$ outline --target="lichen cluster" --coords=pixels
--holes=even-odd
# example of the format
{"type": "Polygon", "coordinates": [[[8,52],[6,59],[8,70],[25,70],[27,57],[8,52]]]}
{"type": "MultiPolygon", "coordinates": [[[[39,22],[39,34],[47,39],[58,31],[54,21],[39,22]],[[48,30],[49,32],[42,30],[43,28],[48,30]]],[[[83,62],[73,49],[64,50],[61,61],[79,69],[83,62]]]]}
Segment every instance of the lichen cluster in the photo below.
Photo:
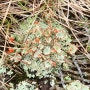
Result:
{"type": "MultiPolygon", "coordinates": [[[[75,46],[71,44],[71,40],[69,34],[68,34],[66,29],[61,26],[55,19],[52,19],[52,21],[46,21],[39,19],[41,20],[36,20],[32,26],[32,28],[31,25],[33,23],[31,18],[28,18],[24,23],[20,25],[20,30],[19,35],[23,35],[23,39],[21,38],[22,43],[21,47],[24,48],[18,52],[21,52],[23,57],[19,56],[21,57],[20,65],[24,70],[29,78],[34,77],[32,78],[37,77],[42,78],[49,77],[54,73],[52,72],[57,72],[58,74],[59,66],[67,60],[67,53],[74,54],[76,50],[74,51],[75,46]],[[31,29],[28,28],[30,28],[31,26],[31,29]],[[31,21],[31,24],[30,23],[31,21]]],[[[16,57],[17,57],[16,55],[14,59],[16,62],[16,57]]]]}
{"type": "Polygon", "coordinates": [[[66,90],[89,90],[89,87],[83,84],[78,80],[76,80],[70,83],[71,84],[66,85],[66,90]]]}
{"type": "MultiPolygon", "coordinates": [[[[23,70],[26,75],[26,77],[31,78],[36,78],[40,79],[45,78],[49,78],[52,80],[50,81],[54,81],[56,75],[60,73],[59,72],[60,66],[68,60],[68,56],[71,55],[73,55],[76,51],[77,49],[75,45],[71,44],[71,40],[67,30],[61,25],[60,25],[58,21],[52,18],[50,20],[49,18],[43,19],[32,17],[33,18],[28,18],[23,22],[20,24],[18,29],[12,34],[11,35],[9,39],[10,42],[8,43],[14,44],[14,47],[9,47],[8,51],[6,51],[6,60],[8,64],[11,63],[16,65],[21,69],[23,70]]],[[[54,82],[51,82],[52,86],[55,84],[54,82]]],[[[8,71],[5,68],[6,72],[8,71]]]]}

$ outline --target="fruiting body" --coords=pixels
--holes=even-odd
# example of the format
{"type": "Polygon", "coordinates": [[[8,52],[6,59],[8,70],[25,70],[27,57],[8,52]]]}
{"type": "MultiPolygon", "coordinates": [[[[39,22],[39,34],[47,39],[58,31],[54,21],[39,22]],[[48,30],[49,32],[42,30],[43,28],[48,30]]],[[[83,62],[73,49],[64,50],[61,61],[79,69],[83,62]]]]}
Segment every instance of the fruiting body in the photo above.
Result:
{"type": "Polygon", "coordinates": [[[9,42],[14,42],[15,38],[14,40],[14,37],[10,37],[9,40],[9,42]]]}
{"type": "Polygon", "coordinates": [[[14,52],[14,49],[11,47],[10,46],[7,52],[9,54],[14,52]]]}

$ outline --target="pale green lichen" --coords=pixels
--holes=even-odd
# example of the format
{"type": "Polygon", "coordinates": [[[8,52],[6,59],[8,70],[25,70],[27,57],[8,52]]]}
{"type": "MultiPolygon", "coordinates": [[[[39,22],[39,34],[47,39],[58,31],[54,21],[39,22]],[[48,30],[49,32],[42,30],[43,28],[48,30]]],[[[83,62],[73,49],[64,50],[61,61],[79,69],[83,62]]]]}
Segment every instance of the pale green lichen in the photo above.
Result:
{"type": "MultiPolygon", "coordinates": [[[[26,81],[22,81],[21,83],[20,81],[18,85],[17,85],[16,89],[14,89],[13,85],[11,86],[13,87],[9,89],[11,90],[35,90],[35,85],[33,83],[31,84],[26,81]]],[[[13,83],[9,84],[11,85],[13,83]]]]}
{"type": "Polygon", "coordinates": [[[89,87],[81,83],[79,80],[76,80],[72,82],[68,85],[66,85],[66,89],[64,90],[90,90],[89,87]]]}

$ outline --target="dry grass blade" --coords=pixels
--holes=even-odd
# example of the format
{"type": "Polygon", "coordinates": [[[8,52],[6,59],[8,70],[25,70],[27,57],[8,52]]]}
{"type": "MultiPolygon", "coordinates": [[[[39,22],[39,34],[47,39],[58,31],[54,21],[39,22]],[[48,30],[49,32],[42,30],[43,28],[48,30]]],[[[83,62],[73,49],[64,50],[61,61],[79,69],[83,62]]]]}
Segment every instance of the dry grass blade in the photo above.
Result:
{"type": "Polygon", "coordinates": [[[83,84],[84,82],[83,74],[76,60],[75,59],[76,57],[74,55],[73,60],[73,61],[78,70],[79,74],[80,74],[83,84]]]}
{"type": "Polygon", "coordinates": [[[64,89],[65,87],[64,79],[61,67],[60,68],[60,72],[59,70],[60,75],[59,76],[61,80],[61,83],[63,87],[64,89]]]}
{"type": "Polygon", "coordinates": [[[5,38],[5,33],[4,35],[5,31],[3,34],[2,28],[7,16],[10,6],[12,2],[12,0],[10,0],[9,4],[7,8],[6,12],[2,21],[2,23],[0,27],[0,31],[4,36],[5,38]]]}

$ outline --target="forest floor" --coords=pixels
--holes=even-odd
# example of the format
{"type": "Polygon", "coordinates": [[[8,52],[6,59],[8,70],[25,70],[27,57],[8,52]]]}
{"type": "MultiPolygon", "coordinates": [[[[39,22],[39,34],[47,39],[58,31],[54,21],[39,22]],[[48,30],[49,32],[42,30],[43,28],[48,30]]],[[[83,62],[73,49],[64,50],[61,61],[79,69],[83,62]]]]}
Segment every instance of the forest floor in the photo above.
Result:
{"type": "MultiPolygon", "coordinates": [[[[72,63],[73,64],[71,69],[67,70],[61,70],[60,76],[61,77],[57,76],[58,81],[56,86],[57,90],[61,90],[60,87],[61,89],[64,85],[65,84],[69,83],[69,81],[64,81],[64,79],[61,79],[68,75],[73,79],[71,80],[79,80],[86,85],[90,87],[90,0],[0,0],[0,61],[1,59],[0,64],[4,60],[5,54],[9,47],[13,46],[15,43],[14,44],[10,44],[8,39],[7,38],[16,31],[19,26],[19,22],[20,23],[26,19],[26,18],[36,16],[34,15],[39,15],[37,16],[42,17],[42,15],[44,12],[49,10],[49,14],[50,12],[52,16],[52,18],[54,18],[64,27],[68,30],[72,40],[72,44],[75,44],[78,48],[77,53],[76,51],[75,56],[72,57],[75,58],[71,61],[72,63]]],[[[9,80],[12,80],[13,77],[7,77],[4,79],[6,80],[9,78],[9,80]]],[[[5,83],[4,84],[8,87],[9,87],[7,82],[5,83]]],[[[44,87],[48,87],[48,85],[46,86],[41,85],[44,87]]],[[[1,74],[0,77],[1,78],[2,78],[1,74]]],[[[41,90],[45,90],[47,89],[43,89],[41,90]]],[[[44,81],[42,80],[43,81],[38,81],[40,82],[44,81]]],[[[13,41],[13,39],[10,40],[13,41]]],[[[14,77],[13,81],[15,79],[14,77]]],[[[0,84],[2,84],[1,82],[0,84]]]]}

